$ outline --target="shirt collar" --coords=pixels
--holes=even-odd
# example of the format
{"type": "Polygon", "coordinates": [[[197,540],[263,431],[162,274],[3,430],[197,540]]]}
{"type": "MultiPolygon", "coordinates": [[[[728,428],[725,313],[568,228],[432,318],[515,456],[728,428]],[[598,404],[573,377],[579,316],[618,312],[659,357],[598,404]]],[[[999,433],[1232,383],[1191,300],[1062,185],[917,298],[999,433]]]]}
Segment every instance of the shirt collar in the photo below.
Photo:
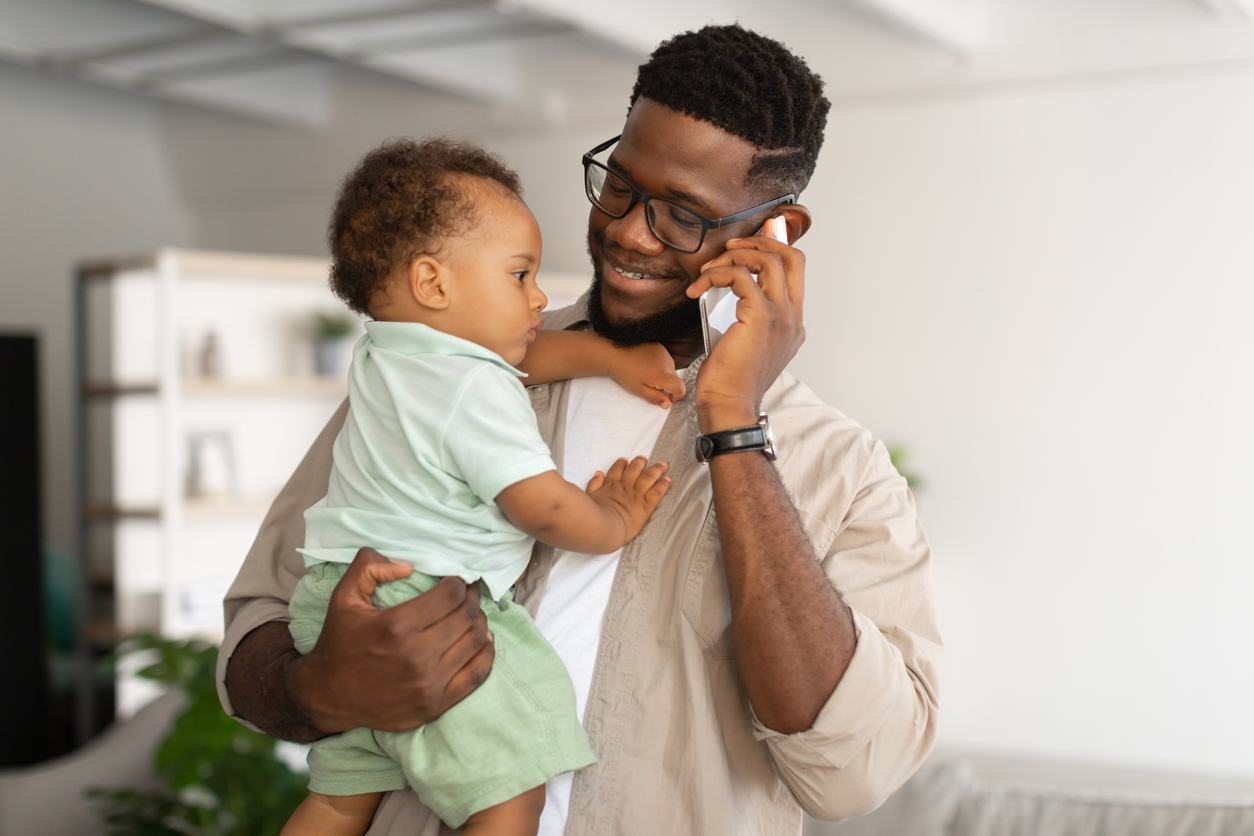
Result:
{"type": "Polygon", "coordinates": [[[543,311],[544,327],[551,330],[585,330],[588,324],[587,307],[590,291],[585,291],[574,304],[567,307],[543,311]]]}
{"type": "Polygon", "coordinates": [[[440,331],[420,323],[367,321],[364,325],[367,333],[374,344],[385,350],[406,356],[425,354],[471,357],[491,362],[518,377],[527,376],[505,361],[500,355],[476,343],[440,331]]]}

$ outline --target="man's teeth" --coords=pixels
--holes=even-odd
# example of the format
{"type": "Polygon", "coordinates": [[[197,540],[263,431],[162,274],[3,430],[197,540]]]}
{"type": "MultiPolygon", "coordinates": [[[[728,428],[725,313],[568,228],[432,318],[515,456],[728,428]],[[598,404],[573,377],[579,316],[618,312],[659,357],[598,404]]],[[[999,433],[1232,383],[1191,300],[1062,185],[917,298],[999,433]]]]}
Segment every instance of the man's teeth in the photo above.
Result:
{"type": "Polygon", "coordinates": [[[657,278],[655,275],[649,274],[626,271],[615,267],[614,269],[621,275],[629,279],[636,280],[657,278]]]}

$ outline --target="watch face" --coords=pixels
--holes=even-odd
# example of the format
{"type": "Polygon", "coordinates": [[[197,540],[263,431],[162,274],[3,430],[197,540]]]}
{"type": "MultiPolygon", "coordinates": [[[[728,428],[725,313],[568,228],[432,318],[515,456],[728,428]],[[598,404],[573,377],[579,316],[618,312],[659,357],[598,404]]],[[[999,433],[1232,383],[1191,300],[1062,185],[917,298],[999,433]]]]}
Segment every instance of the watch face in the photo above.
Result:
{"type": "Polygon", "coordinates": [[[762,428],[765,440],[765,445],[763,452],[769,460],[775,461],[776,457],[775,443],[768,416],[765,412],[759,413],[759,426],[762,428]]]}
{"type": "Polygon", "coordinates": [[[699,461],[707,463],[712,456],[716,446],[716,442],[712,439],[702,435],[697,437],[697,456],[699,461]]]}

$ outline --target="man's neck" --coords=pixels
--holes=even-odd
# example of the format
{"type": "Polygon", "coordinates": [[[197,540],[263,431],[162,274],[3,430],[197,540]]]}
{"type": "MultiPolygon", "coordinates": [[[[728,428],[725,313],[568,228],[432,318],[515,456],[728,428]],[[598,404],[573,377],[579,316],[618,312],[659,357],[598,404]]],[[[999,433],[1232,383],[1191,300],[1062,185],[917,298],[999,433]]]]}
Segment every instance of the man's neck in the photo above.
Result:
{"type": "Polygon", "coordinates": [[[704,352],[704,342],[700,332],[693,335],[680,338],[662,343],[674,360],[677,369],[685,368],[701,356],[704,352]]]}

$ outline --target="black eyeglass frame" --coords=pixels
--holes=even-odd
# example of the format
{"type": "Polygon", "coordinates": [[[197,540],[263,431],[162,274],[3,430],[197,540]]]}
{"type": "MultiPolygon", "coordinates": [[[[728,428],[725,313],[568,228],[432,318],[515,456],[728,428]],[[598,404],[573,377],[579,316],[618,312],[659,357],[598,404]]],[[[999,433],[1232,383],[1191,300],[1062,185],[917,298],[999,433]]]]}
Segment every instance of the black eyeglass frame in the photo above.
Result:
{"type": "Polygon", "coordinates": [[[746,219],[762,211],[779,205],[795,203],[796,195],[791,193],[731,215],[719,218],[709,218],[690,208],[670,199],[642,192],[623,175],[594,159],[595,155],[609,148],[621,139],[621,134],[584,153],[582,160],[585,171],[585,194],[594,207],[614,219],[624,218],[639,202],[645,206],[645,218],[651,233],[667,246],[682,253],[694,253],[699,251],[703,245],[705,235],[708,230],[746,219]],[[668,204],[693,215],[700,220],[702,227],[696,248],[684,249],[665,241],[656,231],[648,209],[648,203],[654,200],[668,204]],[[593,195],[589,170],[590,166],[598,167],[627,184],[631,191],[631,198],[625,210],[618,215],[606,210],[593,195]]]}

